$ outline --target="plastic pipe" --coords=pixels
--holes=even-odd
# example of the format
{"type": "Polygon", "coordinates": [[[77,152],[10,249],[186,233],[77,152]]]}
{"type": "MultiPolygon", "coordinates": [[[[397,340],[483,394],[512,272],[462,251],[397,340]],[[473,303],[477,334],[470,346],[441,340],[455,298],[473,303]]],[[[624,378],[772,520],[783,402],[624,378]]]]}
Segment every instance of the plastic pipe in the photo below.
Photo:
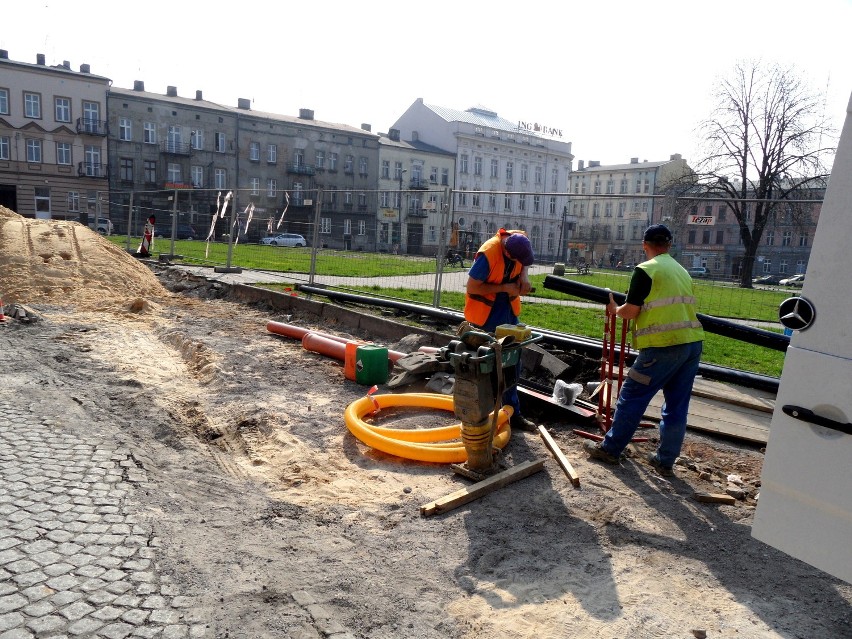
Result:
{"type": "MultiPolygon", "coordinates": [[[[467,459],[467,453],[462,441],[449,441],[461,436],[461,424],[427,429],[397,429],[370,425],[363,421],[363,417],[379,408],[396,407],[423,407],[454,411],[454,402],[451,396],[426,393],[368,395],[348,405],[344,414],[344,420],[349,431],[363,443],[377,450],[408,459],[438,463],[464,463],[467,459]]],[[[498,424],[493,443],[494,447],[503,449],[509,440],[512,433],[508,423],[513,409],[507,406],[502,408],[498,416],[498,424]]]]}
{"type": "MultiPolygon", "coordinates": [[[[302,340],[304,345],[304,338],[308,333],[345,344],[350,343],[356,343],[358,344],[367,343],[360,340],[355,340],[320,332],[289,324],[272,321],[267,321],[267,330],[273,333],[282,335],[296,339],[302,340]]],[[[390,361],[395,362],[402,357],[406,356],[406,353],[401,352],[388,349],[388,357],[390,361]]],[[[339,358],[344,360],[344,357],[339,358]]]]}
{"type": "Polygon", "coordinates": [[[345,360],[345,353],[346,343],[338,341],[316,333],[308,332],[302,337],[302,345],[305,350],[316,352],[320,354],[335,358],[341,361],[345,360]]]}

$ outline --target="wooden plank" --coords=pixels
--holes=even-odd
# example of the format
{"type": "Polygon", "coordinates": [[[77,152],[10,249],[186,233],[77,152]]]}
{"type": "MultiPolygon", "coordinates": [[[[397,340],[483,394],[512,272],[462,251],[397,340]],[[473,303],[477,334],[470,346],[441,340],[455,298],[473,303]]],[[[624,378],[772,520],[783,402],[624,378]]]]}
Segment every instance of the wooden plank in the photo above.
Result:
{"type": "Polygon", "coordinates": [[[517,390],[522,402],[526,400],[533,400],[540,403],[538,408],[544,417],[555,420],[564,419],[571,419],[575,421],[587,422],[594,419],[595,412],[575,403],[571,406],[567,406],[553,400],[552,396],[542,393],[530,388],[518,385],[517,390]]]}
{"type": "MultiPolygon", "coordinates": [[[[770,423],[772,415],[758,410],[734,406],[720,401],[693,396],[690,403],[687,426],[692,429],[736,438],[753,443],[765,445],[768,441],[770,423]]],[[[658,393],[652,400],[644,417],[657,420],[661,419],[661,409],[663,401],[662,393],[658,393]]]]}
{"type": "Polygon", "coordinates": [[[730,495],[724,494],[702,493],[694,493],[694,497],[697,501],[705,503],[718,503],[722,504],[733,505],[736,503],[736,499],[730,495]]]}
{"type": "Polygon", "coordinates": [[[547,447],[554,456],[574,487],[579,487],[580,483],[579,476],[548,431],[543,426],[539,425],[538,430],[547,447]]]}
{"type": "Polygon", "coordinates": [[[470,486],[466,487],[439,499],[421,506],[421,514],[425,516],[443,513],[475,500],[514,482],[541,471],[544,467],[545,459],[533,461],[527,461],[470,486]]]}

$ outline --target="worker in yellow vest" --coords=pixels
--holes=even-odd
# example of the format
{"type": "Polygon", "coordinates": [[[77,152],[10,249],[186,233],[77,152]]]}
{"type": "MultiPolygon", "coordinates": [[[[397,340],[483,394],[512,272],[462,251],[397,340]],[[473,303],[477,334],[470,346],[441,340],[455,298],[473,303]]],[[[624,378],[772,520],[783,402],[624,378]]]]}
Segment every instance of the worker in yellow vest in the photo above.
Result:
{"type": "Polygon", "coordinates": [[[617,465],[624,450],[631,440],[651,400],[659,390],[663,390],[664,400],[659,427],[660,435],[658,450],[649,454],[648,461],[662,476],[672,476],[674,464],[680,453],[686,430],[687,415],[694,379],[698,370],[703,346],[704,332],[696,314],[692,280],[689,274],[669,253],[672,242],[672,233],[665,225],[657,224],[649,227],[644,234],[643,247],[647,260],[635,267],[625,303],[619,307],[611,297],[606,311],[627,320],[633,320],[633,345],[640,351],[629,371],[620,391],[611,427],[600,444],[588,440],[584,446],[591,458],[617,465]]]}
{"type": "MultiPolygon", "coordinates": [[[[500,229],[495,235],[483,243],[475,254],[468,276],[464,314],[466,320],[476,327],[486,332],[493,333],[497,326],[504,324],[518,325],[521,308],[520,297],[531,292],[528,270],[534,261],[534,253],[530,242],[523,231],[500,229]]],[[[504,369],[507,388],[503,396],[503,404],[511,406],[514,410],[510,423],[511,427],[534,432],[537,428],[535,423],[522,416],[517,390],[518,366],[504,369]]]]}

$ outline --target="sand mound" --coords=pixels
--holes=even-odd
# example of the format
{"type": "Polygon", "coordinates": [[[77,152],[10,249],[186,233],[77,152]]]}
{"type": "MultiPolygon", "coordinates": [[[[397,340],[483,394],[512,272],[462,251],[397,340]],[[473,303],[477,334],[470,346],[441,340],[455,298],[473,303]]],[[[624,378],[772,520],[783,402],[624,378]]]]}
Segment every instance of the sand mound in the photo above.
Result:
{"type": "Polygon", "coordinates": [[[5,303],[26,303],[44,302],[72,304],[82,308],[97,309],[125,303],[128,298],[142,298],[165,295],[166,292],[150,269],[123,250],[88,228],[76,222],[25,218],[10,209],[0,206],[0,294],[5,303]]]}

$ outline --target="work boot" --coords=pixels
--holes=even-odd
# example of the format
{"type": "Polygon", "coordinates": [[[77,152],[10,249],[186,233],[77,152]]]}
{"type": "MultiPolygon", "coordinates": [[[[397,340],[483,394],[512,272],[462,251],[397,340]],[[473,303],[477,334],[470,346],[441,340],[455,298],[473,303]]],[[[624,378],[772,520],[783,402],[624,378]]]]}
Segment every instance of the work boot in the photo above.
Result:
{"type": "Polygon", "coordinates": [[[675,475],[674,471],[672,467],[663,466],[660,461],[655,452],[649,452],[647,458],[647,460],[651,466],[657,470],[658,474],[664,477],[674,477],[675,475]]]}
{"type": "Polygon", "coordinates": [[[529,432],[537,432],[537,425],[532,421],[519,414],[515,414],[511,417],[510,424],[511,428],[517,430],[521,430],[529,432]]]}
{"type": "Polygon", "coordinates": [[[620,461],[619,457],[612,455],[602,448],[601,444],[597,442],[587,440],[584,443],[584,449],[590,457],[590,458],[598,460],[611,465],[618,465],[620,461]]]}

